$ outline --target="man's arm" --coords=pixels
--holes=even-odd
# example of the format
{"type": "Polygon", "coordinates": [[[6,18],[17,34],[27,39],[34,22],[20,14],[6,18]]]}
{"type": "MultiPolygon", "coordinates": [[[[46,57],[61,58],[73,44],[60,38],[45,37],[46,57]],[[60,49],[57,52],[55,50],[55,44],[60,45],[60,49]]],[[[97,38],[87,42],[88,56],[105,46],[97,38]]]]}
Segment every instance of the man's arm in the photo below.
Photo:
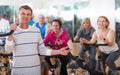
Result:
{"type": "Polygon", "coordinates": [[[15,51],[15,45],[13,41],[13,36],[11,35],[7,37],[6,40],[5,46],[5,50],[9,53],[13,52],[14,49],[15,51]]]}
{"type": "MultiPolygon", "coordinates": [[[[14,49],[15,51],[15,44],[13,40],[13,35],[9,35],[8,37],[7,35],[5,46],[5,50],[9,53],[13,52],[14,49]]],[[[14,30],[15,31],[17,27],[17,25],[15,24],[11,24],[10,29],[10,30],[14,30]]]]}

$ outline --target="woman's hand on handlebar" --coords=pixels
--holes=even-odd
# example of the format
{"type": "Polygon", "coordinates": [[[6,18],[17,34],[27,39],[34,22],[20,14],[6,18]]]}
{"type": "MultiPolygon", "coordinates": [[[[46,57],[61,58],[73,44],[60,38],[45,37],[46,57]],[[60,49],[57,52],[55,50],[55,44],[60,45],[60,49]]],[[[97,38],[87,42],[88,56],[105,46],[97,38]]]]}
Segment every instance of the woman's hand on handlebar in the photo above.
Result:
{"type": "Polygon", "coordinates": [[[87,42],[88,41],[84,38],[81,38],[79,39],[81,44],[83,44],[87,42]]]}
{"type": "Polygon", "coordinates": [[[108,39],[105,39],[104,37],[104,43],[107,44],[109,43],[108,39]]]}
{"type": "Polygon", "coordinates": [[[92,44],[90,41],[84,38],[80,38],[79,41],[80,39],[80,43],[85,44],[92,44]]]}
{"type": "Polygon", "coordinates": [[[80,38],[79,40],[82,45],[84,42],[83,38],[80,38]]]}

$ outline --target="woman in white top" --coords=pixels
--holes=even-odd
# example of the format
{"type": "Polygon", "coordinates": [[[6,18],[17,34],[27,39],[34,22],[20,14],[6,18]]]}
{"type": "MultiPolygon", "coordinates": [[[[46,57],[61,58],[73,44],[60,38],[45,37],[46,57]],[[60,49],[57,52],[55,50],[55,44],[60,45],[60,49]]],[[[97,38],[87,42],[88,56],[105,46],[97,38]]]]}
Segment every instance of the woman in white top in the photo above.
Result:
{"type": "Polygon", "coordinates": [[[105,69],[105,64],[111,69],[113,73],[116,73],[116,67],[115,62],[118,58],[120,55],[120,51],[116,42],[115,41],[115,31],[109,28],[109,19],[108,21],[107,17],[103,16],[100,16],[97,21],[98,26],[98,30],[94,32],[91,40],[89,41],[83,38],[79,39],[83,42],[81,43],[91,44],[95,43],[97,40],[97,43],[102,44],[109,44],[106,46],[99,46],[99,48],[103,62],[104,66],[105,69]]]}

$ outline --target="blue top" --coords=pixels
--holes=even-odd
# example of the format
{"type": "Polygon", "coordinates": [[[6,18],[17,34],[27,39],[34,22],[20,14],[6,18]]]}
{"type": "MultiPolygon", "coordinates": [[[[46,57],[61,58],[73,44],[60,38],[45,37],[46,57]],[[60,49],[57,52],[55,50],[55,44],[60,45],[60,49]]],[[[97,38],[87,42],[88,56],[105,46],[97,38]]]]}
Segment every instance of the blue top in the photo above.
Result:
{"type": "Polygon", "coordinates": [[[28,24],[31,26],[35,23],[33,20],[30,20],[28,24]]]}
{"type": "Polygon", "coordinates": [[[47,23],[45,21],[41,27],[39,24],[39,22],[37,22],[36,25],[37,28],[39,28],[42,38],[43,39],[44,39],[46,28],[47,23]]]}

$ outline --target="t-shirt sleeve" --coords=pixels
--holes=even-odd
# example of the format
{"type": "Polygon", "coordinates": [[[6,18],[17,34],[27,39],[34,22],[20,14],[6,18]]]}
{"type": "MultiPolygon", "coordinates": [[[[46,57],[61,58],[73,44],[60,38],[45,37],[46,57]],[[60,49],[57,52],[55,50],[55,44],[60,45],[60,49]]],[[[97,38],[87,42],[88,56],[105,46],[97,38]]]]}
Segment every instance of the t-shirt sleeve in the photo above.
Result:
{"type": "Polygon", "coordinates": [[[82,29],[80,29],[76,32],[78,33],[76,34],[79,38],[82,37],[82,29]]]}

